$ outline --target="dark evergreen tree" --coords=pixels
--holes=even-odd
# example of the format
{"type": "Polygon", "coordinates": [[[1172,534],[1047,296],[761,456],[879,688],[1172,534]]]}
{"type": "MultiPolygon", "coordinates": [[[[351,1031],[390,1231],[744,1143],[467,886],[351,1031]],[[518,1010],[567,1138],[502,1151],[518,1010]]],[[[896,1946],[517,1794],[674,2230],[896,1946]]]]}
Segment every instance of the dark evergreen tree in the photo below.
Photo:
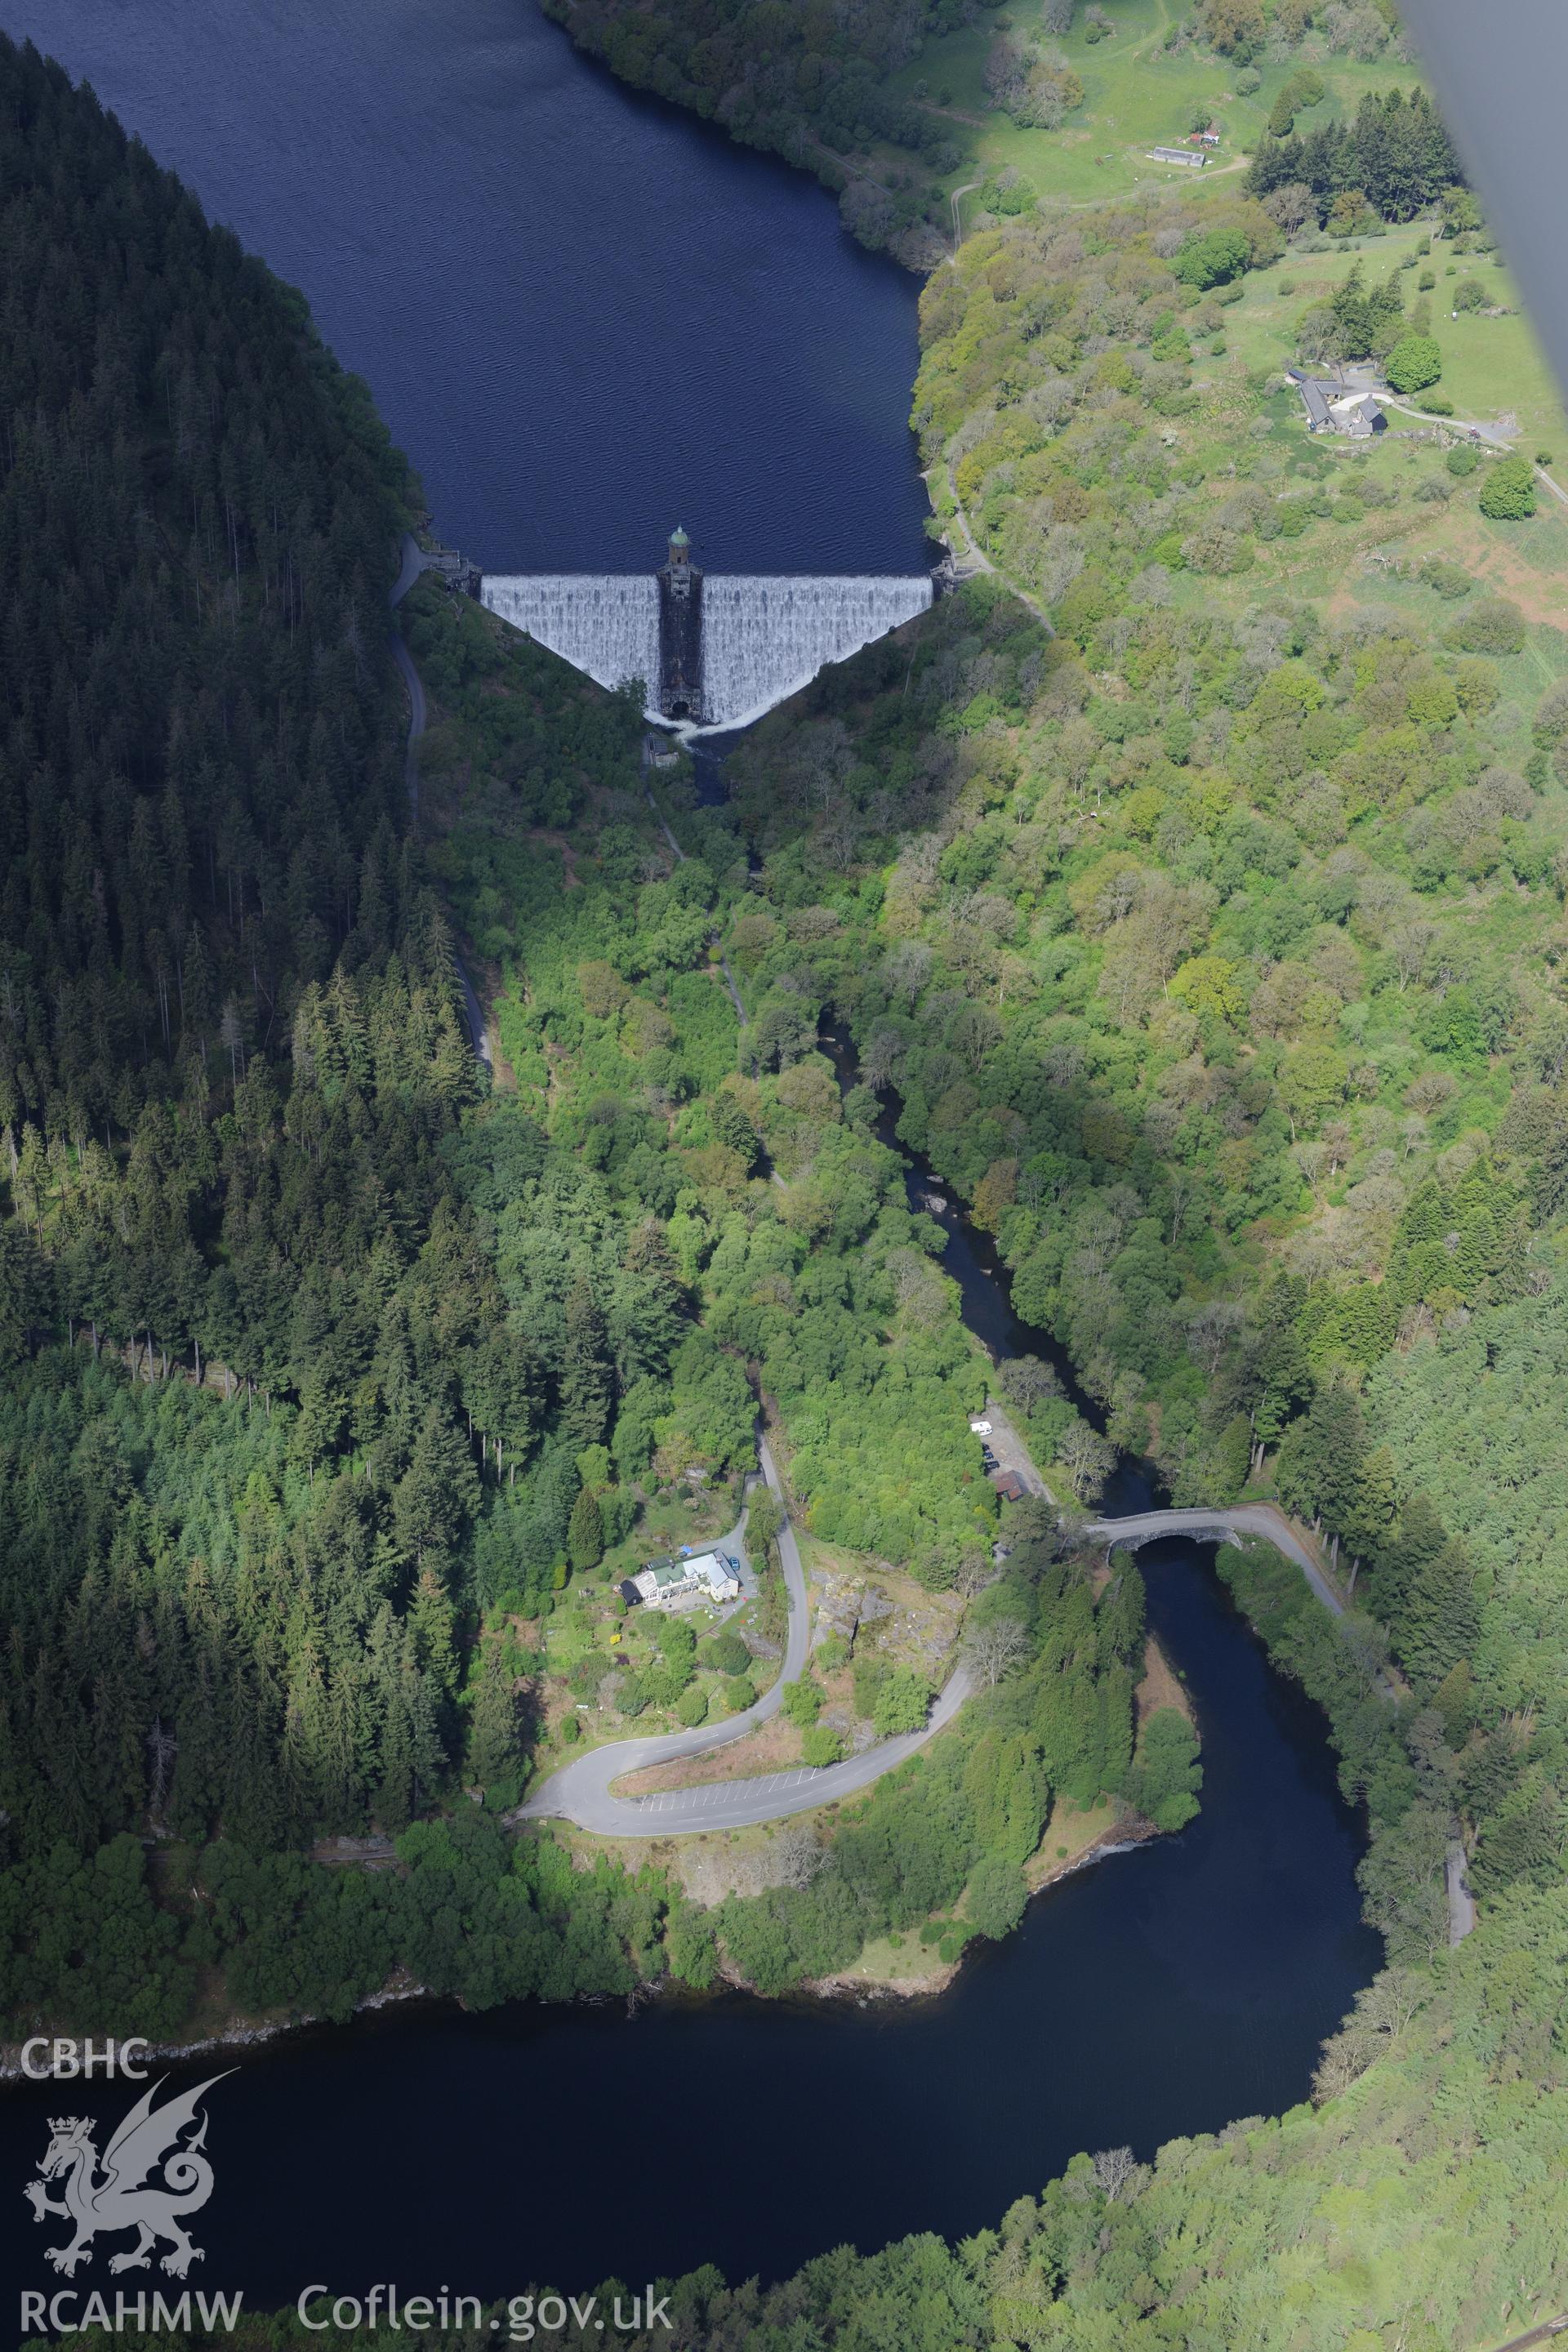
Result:
{"type": "Polygon", "coordinates": [[[1400,1654],[1420,1684],[1430,1690],[1438,1685],[1459,1662],[1472,1657],[1480,1631],[1474,1564],[1464,1543],[1455,1538],[1421,1561],[1406,1578],[1398,1620],[1400,1654]]]}
{"type": "Polygon", "coordinates": [[[559,1385],[562,1429],[575,1451],[603,1442],[607,1433],[614,1391],[614,1372],[604,1316],[588,1281],[578,1280],[566,1299],[563,1353],[559,1385]]]}
{"type": "Polygon", "coordinates": [[[603,1556],[605,1546],[603,1522],[597,1499],[591,1489],[584,1487],[574,1503],[568,1531],[568,1554],[573,1570],[583,1571],[595,1567],[603,1556]]]}
{"type": "Polygon", "coordinates": [[[467,1779],[485,1789],[516,1775],[521,1761],[520,1709],[512,1674],[503,1643],[492,1640],[483,1644],[474,1692],[466,1764],[467,1779]]]}

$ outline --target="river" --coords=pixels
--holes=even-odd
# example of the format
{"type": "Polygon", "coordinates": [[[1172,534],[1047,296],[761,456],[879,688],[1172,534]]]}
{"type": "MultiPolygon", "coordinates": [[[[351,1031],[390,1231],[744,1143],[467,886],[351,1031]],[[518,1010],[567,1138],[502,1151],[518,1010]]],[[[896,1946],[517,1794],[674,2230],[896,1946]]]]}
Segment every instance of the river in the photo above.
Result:
{"type": "MultiPolygon", "coordinates": [[[[1016,1937],[974,1953],[942,1999],[864,2005],[664,1997],[639,2009],[513,2007],[480,2017],[422,2004],[183,2069],[187,2079],[237,2065],[208,2105],[218,2189],[201,2219],[201,2286],[244,2289],[250,2306],[291,2300],[307,2281],[505,2295],[540,2279],[580,2290],[613,2272],[633,2284],[711,2260],[732,2277],[777,2276],[827,2246],[988,2225],[1080,2148],[1161,2141],[1289,2105],[1305,2094],[1317,2045],[1379,1963],[1353,1883],[1362,1842],[1312,1706],[1273,1673],[1196,1546],[1177,1540],[1142,1552],[1152,1627],[1191,1691],[1204,1738],[1204,1811],[1182,1835],[1108,1858],[1037,1899],[1016,1937]]],[[[715,567],[906,571],[921,562],[922,498],[903,420],[916,360],[913,285],[849,246],[816,186],[612,84],[520,0],[10,0],[5,25],[60,54],[286,276],[303,285],[339,354],[363,372],[423,476],[442,534],[492,568],[642,568],[678,519],[715,567]]],[[[117,2118],[124,2092],[23,2086],[0,2105],[0,2195],[29,2178],[61,2105],[117,2118]]],[[[1047,1344],[1016,1324],[988,1244],[949,1208],[942,1216],[968,1320],[995,1352],[1047,1344]]],[[[1111,1498],[1125,1510],[1142,1499],[1131,1466],[1111,1498]]]]}

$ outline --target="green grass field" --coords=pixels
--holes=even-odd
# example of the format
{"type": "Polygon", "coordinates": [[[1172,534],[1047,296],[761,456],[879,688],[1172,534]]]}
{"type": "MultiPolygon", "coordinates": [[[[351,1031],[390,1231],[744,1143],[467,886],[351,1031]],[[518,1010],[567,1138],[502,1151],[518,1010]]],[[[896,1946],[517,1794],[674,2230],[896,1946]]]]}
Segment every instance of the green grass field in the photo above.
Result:
{"type": "Polygon", "coordinates": [[[1487,420],[1511,412],[1519,420],[1521,440],[1531,455],[1539,446],[1568,462],[1568,425],[1552,373],[1507,268],[1492,256],[1471,255],[1436,263],[1438,284],[1433,296],[1434,331],[1445,361],[1440,390],[1455,402],[1457,415],[1487,420]],[[1452,291],[1466,276],[1479,279],[1494,301],[1510,306],[1513,315],[1492,319],[1475,313],[1450,316],[1452,291]]]}
{"type": "MultiPolygon", "coordinates": [[[[1107,0],[1117,32],[1091,45],[1079,24],[1062,39],[1040,35],[1047,46],[1061,49],[1085,86],[1085,101],[1059,131],[1021,130],[986,106],[983,74],[993,35],[979,26],[926,43],[922,55],[892,79],[891,89],[942,112],[965,159],[947,184],[952,190],[1010,166],[1027,176],[1040,194],[1087,205],[1168,183],[1201,194],[1212,187],[1233,191],[1238,166],[1263,131],[1277,93],[1300,62],[1310,61],[1328,85],[1328,96],[1304,123],[1335,111],[1353,112],[1363,90],[1415,82],[1415,69],[1391,58],[1372,65],[1303,52],[1288,64],[1260,65],[1262,89],[1246,99],[1236,91],[1236,70],[1224,59],[1190,49],[1173,56],[1163,49],[1167,32],[1181,12],[1168,0],[1107,0]],[[1149,162],[1148,147],[1182,142],[1198,104],[1205,105],[1222,131],[1224,143],[1201,173],[1149,162]]],[[[1017,35],[1040,34],[1041,0],[1017,0],[1005,11],[1017,35]]]]}
{"type": "MultiPolygon", "coordinates": [[[[1247,152],[1262,134],[1276,94],[1300,63],[1310,63],[1328,85],[1322,105],[1301,117],[1303,126],[1356,110],[1364,90],[1413,86],[1419,75],[1390,54],[1372,65],[1323,56],[1311,40],[1288,63],[1263,66],[1260,90],[1242,98],[1227,61],[1191,48],[1173,56],[1164,47],[1176,0],[1107,0],[1117,34],[1089,44],[1079,25],[1058,43],[1085,86],[1085,101],[1058,132],[1021,129],[985,104],[983,73],[994,35],[989,23],[928,44],[894,82],[911,100],[941,108],[964,158],[945,184],[951,194],[1013,166],[1044,199],[1086,207],[1167,184],[1190,198],[1238,192],[1247,152]],[[1201,103],[1224,132],[1224,145],[1202,173],[1148,163],[1147,146],[1181,142],[1201,103]]],[[[1300,313],[1331,294],[1358,260],[1371,283],[1397,269],[1407,311],[1423,297],[1417,280],[1429,273],[1430,328],[1444,358],[1437,392],[1454,404],[1455,419],[1500,426],[1527,455],[1550,452],[1568,488],[1568,415],[1508,269],[1499,257],[1432,243],[1433,220],[1426,218],[1308,252],[1293,246],[1270,268],[1248,274],[1215,335],[1194,338],[1194,376],[1201,391],[1200,419],[1184,419],[1180,440],[1191,447],[1233,436],[1255,401],[1258,380],[1295,362],[1300,313]],[[1478,279],[1500,317],[1453,311],[1454,294],[1466,278],[1478,279]]],[[[1176,578],[1174,598],[1244,602],[1262,593],[1321,598],[1342,606],[1372,601],[1434,604],[1431,589],[1401,583],[1375,556],[1443,554],[1521,606],[1534,627],[1511,690],[1534,695],[1568,663],[1568,511],[1542,489],[1540,514],[1527,524],[1489,525],[1468,496],[1446,509],[1412,498],[1418,478],[1442,461],[1433,446],[1398,436],[1418,420],[1394,414],[1394,433],[1367,450],[1328,436],[1310,440],[1293,393],[1271,402],[1269,443],[1289,486],[1343,488],[1374,477],[1399,491],[1398,506],[1258,548],[1256,570],[1236,582],[1176,578]]],[[[1001,24],[1024,36],[1040,29],[1041,0],[1011,0],[1001,24]]],[[[966,225],[980,205],[977,191],[961,199],[966,225]]]]}
{"type": "MultiPolygon", "coordinates": [[[[1352,491],[1372,481],[1395,493],[1395,504],[1257,547],[1254,569],[1229,580],[1175,572],[1170,593],[1178,608],[1214,604],[1235,611],[1276,595],[1319,602],[1332,611],[1375,604],[1410,611],[1429,627],[1458,616],[1459,606],[1445,607],[1432,588],[1384,563],[1440,555],[1469,573],[1480,589],[1517,603],[1531,626],[1524,650],[1498,663],[1506,697],[1528,704],[1568,668],[1568,510],[1543,490],[1533,520],[1499,524],[1479,514],[1472,476],[1447,507],[1415,499],[1416,486],[1443,465],[1438,448],[1405,435],[1417,420],[1394,415],[1395,430],[1369,445],[1307,433],[1297,395],[1289,390],[1273,394],[1248,436],[1258,447],[1258,477],[1282,490],[1352,491]]],[[[1369,278],[1376,281],[1410,257],[1417,267],[1403,273],[1408,306],[1422,266],[1436,271],[1433,331],[1446,357],[1442,388],[1466,414],[1485,420],[1511,409],[1520,420],[1522,447],[1553,449],[1568,475],[1568,420],[1525,318],[1451,317],[1439,310],[1443,289],[1473,274],[1506,301],[1513,299],[1506,273],[1489,256],[1460,255],[1453,280],[1445,277],[1444,246],[1424,257],[1415,249],[1431,225],[1420,223],[1316,255],[1289,252],[1271,268],[1247,275],[1241,299],[1223,312],[1224,353],[1214,357],[1209,339],[1194,338],[1194,380],[1199,406],[1179,421],[1177,446],[1198,453],[1235,439],[1242,419],[1252,411],[1259,379],[1280,370],[1295,357],[1295,324],[1303,308],[1329,293],[1359,257],[1369,278]]]]}
{"type": "MultiPolygon", "coordinates": [[[[1550,368],[1510,274],[1497,255],[1459,253],[1440,242],[1403,276],[1406,309],[1418,299],[1416,280],[1424,268],[1436,276],[1437,285],[1425,296],[1432,309],[1431,331],[1443,355],[1443,376],[1432,389],[1453,401],[1456,418],[1489,423],[1510,414],[1518,419],[1519,441],[1530,453],[1547,448],[1568,467],[1568,421],[1550,368]],[[1467,277],[1479,281],[1492,304],[1505,306],[1511,314],[1492,319],[1477,312],[1451,314],[1454,291],[1467,277]]],[[[1246,299],[1232,314],[1231,348],[1255,366],[1279,366],[1293,356],[1292,331],[1299,312],[1341,282],[1358,256],[1369,281],[1377,281],[1415,252],[1433,224],[1424,220],[1319,254],[1290,249],[1277,265],[1247,277],[1246,299]]]]}
{"type": "MultiPolygon", "coordinates": [[[[892,89],[941,114],[963,159],[943,184],[969,226],[981,204],[980,184],[1007,167],[1021,173],[1041,198],[1084,207],[1167,186],[1192,199],[1237,192],[1246,162],[1264,131],[1276,94],[1300,64],[1310,64],[1328,85],[1322,104],[1300,116],[1302,127],[1355,110],[1365,90],[1414,86],[1418,70],[1390,54],[1371,64],[1327,55],[1310,39],[1287,62],[1259,65],[1261,89],[1246,98],[1236,90],[1237,71],[1226,59],[1192,48],[1172,55],[1163,45],[1178,12],[1175,0],[1106,0],[1115,36],[1088,42],[1081,19],[1059,41],[1041,33],[1042,0],[1013,0],[999,23],[1061,49],[1084,84],[1085,100],[1058,131],[1021,129],[986,103],[983,74],[994,37],[991,21],[932,41],[893,79],[892,89]],[[1150,146],[1182,142],[1200,105],[1222,131],[1223,143],[1202,172],[1150,163],[1150,146]]],[[[1445,366],[1438,392],[1452,401],[1458,419],[1516,420],[1519,446],[1560,457],[1568,483],[1568,415],[1506,267],[1493,255],[1460,254],[1440,244],[1423,263],[1437,278],[1427,298],[1445,366]],[[1451,315],[1453,294],[1464,278],[1474,276],[1508,316],[1451,315]]],[[[1433,226],[1428,219],[1310,255],[1292,248],[1274,268],[1248,278],[1246,301],[1228,313],[1225,331],[1228,361],[1254,370],[1279,368],[1295,358],[1294,325],[1302,309],[1332,290],[1359,254],[1369,278],[1377,278],[1410,257],[1433,226]]],[[[1417,269],[1405,274],[1406,308],[1415,301],[1417,269]]],[[[891,168],[900,159],[888,149],[877,160],[891,168]]]]}
{"type": "Polygon", "coordinates": [[[1246,278],[1244,299],[1227,311],[1223,331],[1229,362],[1247,371],[1275,370],[1296,361],[1295,326],[1303,310],[1331,294],[1359,258],[1369,282],[1377,282],[1409,259],[1415,266],[1400,271],[1406,309],[1418,300],[1417,279],[1425,269],[1436,276],[1436,286],[1425,296],[1432,310],[1431,331],[1443,355],[1443,378],[1432,389],[1453,401],[1456,420],[1491,422],[1510,415],[1517,420],[1519,446],[1531,456],[1543,449],[1559,460],[1568,488],[1568,415],[1510,273],[1496,256],[1471,253],[1456,256],[1440,241],[1426,257],[1416,252],[1433,225],[1424,220],[1315,254],[1289,248],[1279,261],[1246,278]],[[1450,313],[1453,292],[1467,276],[1479,279],[1491,300],[1510,309],[1504,317],[1450,313]]]}

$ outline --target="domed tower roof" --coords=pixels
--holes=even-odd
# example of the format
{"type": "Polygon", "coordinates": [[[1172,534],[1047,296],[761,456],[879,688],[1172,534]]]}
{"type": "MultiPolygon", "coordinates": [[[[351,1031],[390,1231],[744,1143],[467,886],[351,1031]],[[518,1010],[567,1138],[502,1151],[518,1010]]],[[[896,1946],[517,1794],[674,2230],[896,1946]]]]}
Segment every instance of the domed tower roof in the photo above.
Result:
{"type": "Polygon", "coordinates": [[[689,540],[683,528],[678,525],[676,529],[670,535],[668,543],[671,549],[679,548],[684,551],[689,548],[689,540]]]}

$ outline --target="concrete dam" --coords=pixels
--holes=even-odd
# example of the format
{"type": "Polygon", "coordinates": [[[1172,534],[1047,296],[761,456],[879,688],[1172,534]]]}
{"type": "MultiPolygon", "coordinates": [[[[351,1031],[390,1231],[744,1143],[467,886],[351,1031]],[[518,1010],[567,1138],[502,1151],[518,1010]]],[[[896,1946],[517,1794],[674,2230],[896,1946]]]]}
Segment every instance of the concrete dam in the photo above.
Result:
{"type": "Polygon", "coordinates": [[[806,685],[825,665],[840,661],[929,607],[934,592],[931,575],[813,577],[703,573],[691,561],[687,535],[679,529],[669,541],[668,561],[659,572],[645,574],[484,575],[479,594],[486,607],[609,688],[638,679],[645,685],[647,715],[694,733],[747,726],[806,685]]]}

